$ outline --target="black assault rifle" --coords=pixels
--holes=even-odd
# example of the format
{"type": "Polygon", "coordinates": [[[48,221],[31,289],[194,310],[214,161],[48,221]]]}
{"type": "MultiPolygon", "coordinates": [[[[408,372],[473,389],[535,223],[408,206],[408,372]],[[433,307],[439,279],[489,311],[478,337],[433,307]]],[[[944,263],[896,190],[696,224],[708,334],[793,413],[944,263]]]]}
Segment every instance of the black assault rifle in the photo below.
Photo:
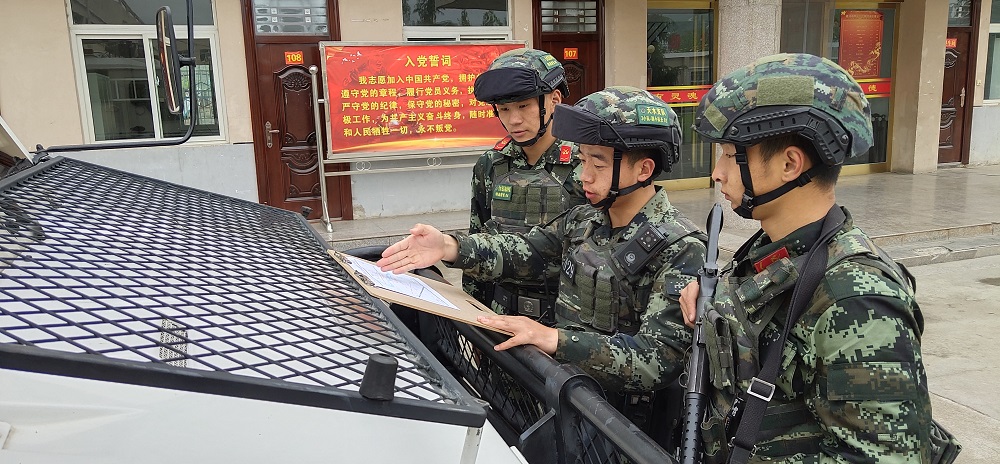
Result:
{"type": "Polygon", "coordinates": [[[713,300],[719,272],[717,263],[719,251],[719,240],[723,219],[722,204],[716,203],[711,209],[707,222],[708,239],[706,260],[698,279],[700,289],[696,307],[696,315],[691,354],[687,371],[681,451],[681,464],[696,464],[702,462],[702,439],[700,425],[704,417],[708,401],[707,392],[709,376],[703,324],[707,305],[713,300]]]}

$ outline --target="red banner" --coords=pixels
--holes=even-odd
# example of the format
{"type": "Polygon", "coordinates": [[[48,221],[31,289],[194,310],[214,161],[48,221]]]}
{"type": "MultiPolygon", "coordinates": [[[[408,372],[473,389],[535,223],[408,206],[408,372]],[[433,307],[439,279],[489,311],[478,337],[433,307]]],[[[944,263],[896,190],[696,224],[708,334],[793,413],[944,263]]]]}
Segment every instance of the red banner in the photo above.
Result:
{"type": "Polygon", "coordinates": [[[369,45],[325,45],[324,50],[325,62],[324,73],[330,130],[330,153],[371,152],[491,146],[507,133],[494,116],[492,106],[474,100],[473,87],[475,78],[485,70],[496,57],[508,50],[522,48],[524,44],[499,43],[495,44],[369,45]]]}
{"type": "Polygon", "coordinates": [[[856,79],[880,77],[880,71],[883,24],[883,14],[875,10],[845,10],[841,12],[840,25],[839,64],[856,79]]]}
{"type": "Polygon", "coordinates": [[[702,98],[712,87],[712,85],[701,85],[697,86],[684,86],[652,87],[647,89],[650,93],[660,98],[669,105],[674,107],[697,106],[702,98]]]}
{"type": "Polygon", "coordinates": [[[890,78],[883,78],[879,79],[864,79],[858,80],[858,82],[868,99],[889,97],[891,93],[891,88],[892,82],[890,78]]]}

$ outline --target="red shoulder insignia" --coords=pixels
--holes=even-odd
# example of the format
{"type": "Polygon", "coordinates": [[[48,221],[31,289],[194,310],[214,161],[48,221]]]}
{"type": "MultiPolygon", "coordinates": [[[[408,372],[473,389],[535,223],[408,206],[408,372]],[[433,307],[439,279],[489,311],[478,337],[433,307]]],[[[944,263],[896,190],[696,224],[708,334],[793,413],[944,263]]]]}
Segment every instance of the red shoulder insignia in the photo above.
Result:
{"type": "Polygon", "coordinates": [[[567,163],[571,161],[572,153],[572,147],[568,145],[560,145],[559,161],[563,163],[567,163]]]}
{"type": "Polygon", "coordinates": [[[786,248],[782,247],[759,260],[753,264],[755,270],[759,273],[775,262],[776,262],[783,258],[789,258],[789,254],[786,248]]]}
{"type": "Polygon", "coordinates": [[[510,135],[509,135],[497,142],[493,148],[495,150],[501,150],[503,149],[511,142],[512,138],[510,135]]]}

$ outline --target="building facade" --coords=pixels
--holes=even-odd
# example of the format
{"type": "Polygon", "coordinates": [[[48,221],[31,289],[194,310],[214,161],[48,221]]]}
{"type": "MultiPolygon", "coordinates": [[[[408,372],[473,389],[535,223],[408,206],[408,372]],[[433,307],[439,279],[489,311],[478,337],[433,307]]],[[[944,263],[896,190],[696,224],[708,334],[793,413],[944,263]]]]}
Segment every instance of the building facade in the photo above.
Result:
{"type": "MultiPolygon", "coordinates": [[[[29,147],[125,140],[155,140],[180,136],[194,115],[198,121],[192,141],[178,147],[79,151],[69,156],[210,191],[297,211],[306,206],[319,218],[320,196],[325,190],[329,217],[346,219],[415,214],[468,208],[471,167],[483,147],[431,151],[402,149],[364,157],[329,154],[323,126],[314,124],[311,65],[324,66],[318,43],[386,44],[514,41],[549,51],[566,66],[572,100],[610,84],[646,87],[673,106],[688,127],[698,101],[718,77],[761,56],[779,52],[806,52],[828,57],[852,72],[865,89],[873,108],[876,143],[869,155],[844,168],[844,176],[881,172],[925,173],[945,166],[999,163],[1000,77],[992,74],[1000,65],[1000,0],[837,1],[833,0],[553,0],[194,0],[195,84],[183,88],[199,102],[175,117],[164,110],[155,43],[154,13],[163,4],[172,8],[180,50],[187,50],[184,0],[0,0],[0,114],[29,147]],[[326,175],[321,186],[317,161],[321,157],[326,175]]],[[[684,130],[686,156],[664,184],[669,189],[708,188],[715,150],[690,130],[684,130]]],[[[320,114],[337,116],[322,103],[320,114]]],[[[494,117],[478,123],[500,125],[494,117]]],[[[320,99],[334,100],[317,88],[320,99]]]]}

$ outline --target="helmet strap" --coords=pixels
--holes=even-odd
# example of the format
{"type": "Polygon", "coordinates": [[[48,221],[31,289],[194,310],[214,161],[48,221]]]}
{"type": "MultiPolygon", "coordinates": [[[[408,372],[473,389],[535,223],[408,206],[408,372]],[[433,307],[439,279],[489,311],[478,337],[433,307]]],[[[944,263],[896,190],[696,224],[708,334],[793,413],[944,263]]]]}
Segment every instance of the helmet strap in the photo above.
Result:
{"type": "Polygon", "coordinates": [[[746,146],[736,145],[736,162],[740,169],[741,177],[745,190],[740,205],[734,210],[738,215],[747,219],[752,219],[753,209],[757,206],[765,204],[778,198],[794,188],[803,186],[811,182],[812,178],[816,176],[824,166],[821,164],[817,164],[796,178],[769,192],[758,196],[754,195],[746,150],[746,146]]]}
{"type": "Polygon", "coordinates": [[[590,203],[593,207],[604,211],[608,211],[617,198],[627,195],[636,191],[641,188],[645,187],[652,184],[653,180],[652,176],[643,181],[638,182],[628,187],[619,190],[619,178],[623,156],[623,152],[615,148],[614,154],[613,169],[613,176],[611,188],[606,198],[597,203],[590,203]]]}
{"type": "MultiPolygon", "coordinates": [[[[514,144],[520,147],[532,146],[537,142],[539,138],[543,136],[547,130],[548,126],[551,121],[551,116],[547,122],[545,118],[546,113],[545,104],[545,94],[543,94],[538,96],[538,100],[540,124],[539,129],[535,136],[528,140],[523,142],[519,142],[515,140],[511,140],[514,144]]],[[[494,104],[494,111],[496,114],[496,109],[494,104]]]]}

